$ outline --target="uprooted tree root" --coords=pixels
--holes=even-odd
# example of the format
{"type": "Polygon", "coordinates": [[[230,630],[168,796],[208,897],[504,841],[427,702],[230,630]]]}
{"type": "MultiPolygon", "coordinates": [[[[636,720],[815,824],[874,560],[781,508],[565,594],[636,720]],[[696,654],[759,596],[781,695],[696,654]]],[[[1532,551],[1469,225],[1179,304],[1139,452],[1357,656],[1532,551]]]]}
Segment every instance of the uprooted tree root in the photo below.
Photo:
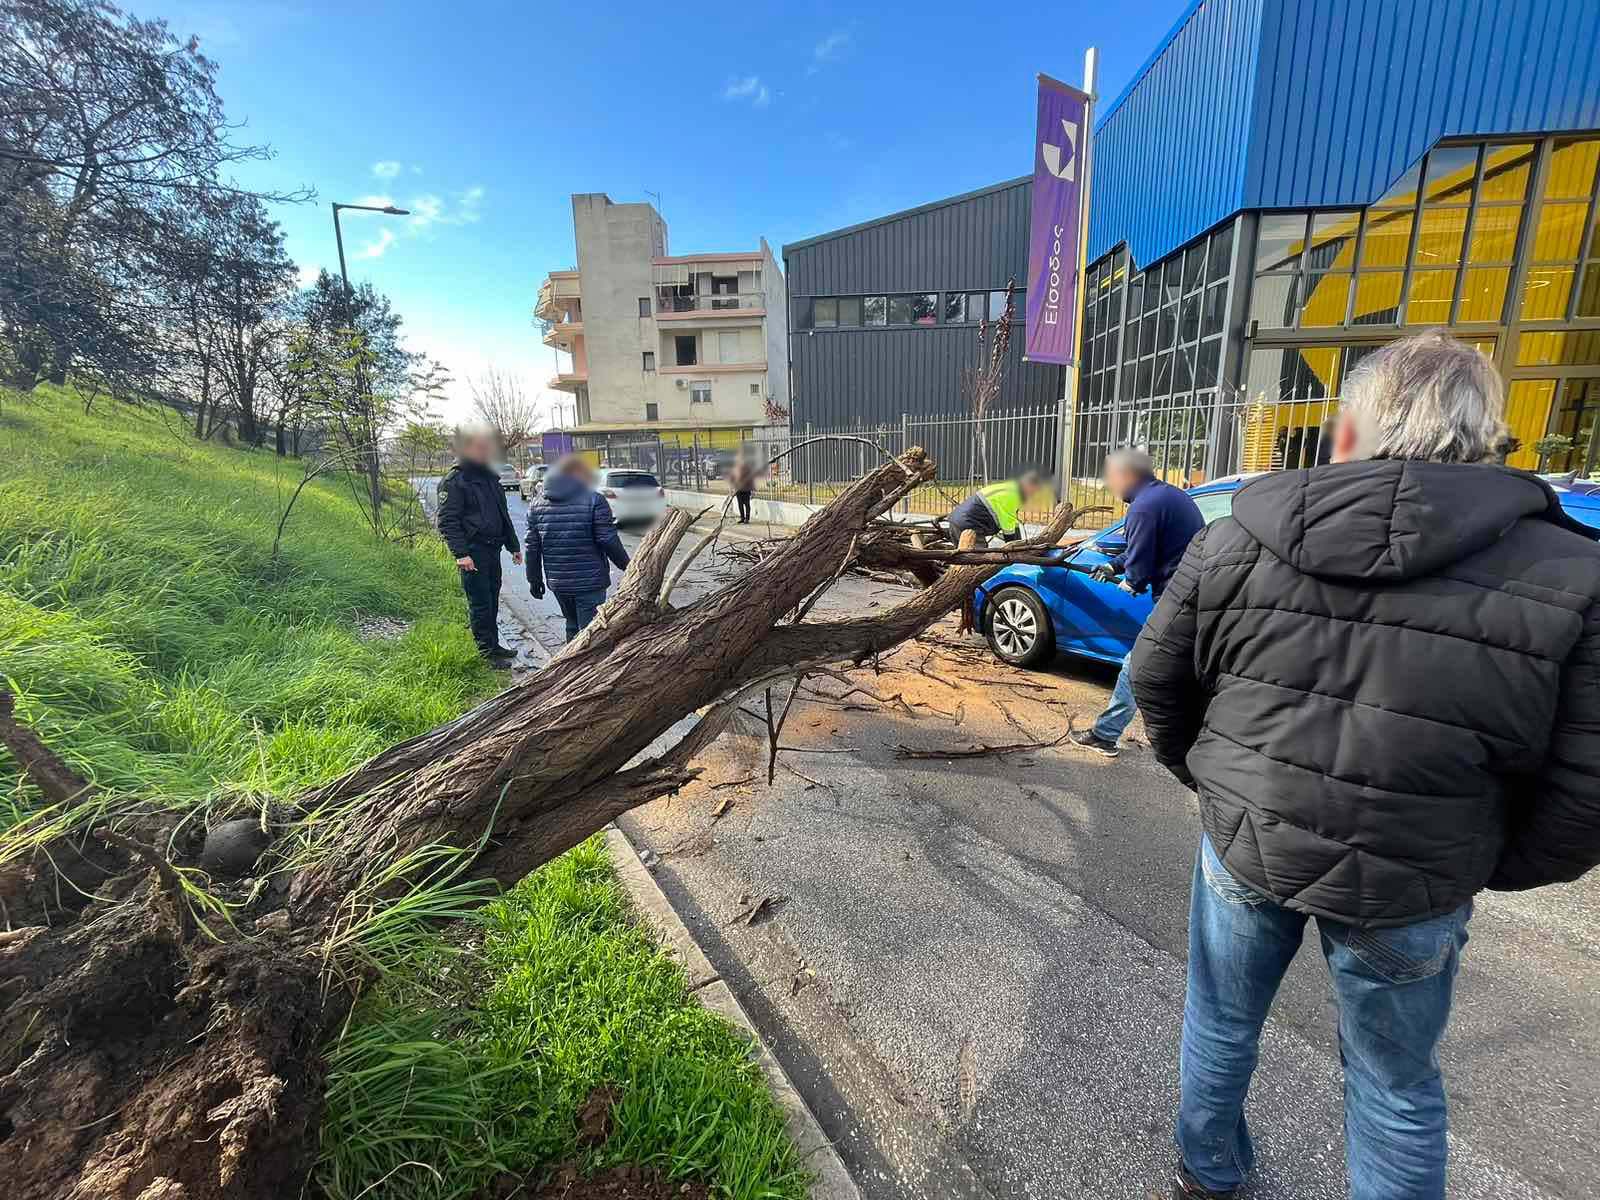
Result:
{"type": "MultiPolygon", "coordinates": [[[[276,838],[240,882],[205,877],[196,835],[157,807],[116,803],[97,794],[0,703],[0,736],[51,806],[0,841],[0,1172],[12,1200],[266,1200],[299,1194],[313,1161],[325,1077],[320,1048],[348,1016],[366,972],[340,957],[355,924],[420,882],[440,853],[453,854],[459,879],[511,883],[631,808],[677,790],[699,774],[692,762],[751,694],[831,664],[861,662],[930,626],[998,567],[1054,546],[1076,517],[1064,506],[1041,536],[1001,557],[952,555],[924,590],[867,618],[801,621],[818,594],[858,561],[873,521],[934,472],[927,455],[915,448],[861,478],[741,578],[681,609],[666,601],[662,580],[692,517],[675,509],[651,532],[596,621],[541,671],[440,728],[392,747],[341,778],[281,805],[270,827],[276,838]],[[667,751],[628,765],[684,715],[704,710],[695,728],[667,751]]],[[[925,550],[894,563],[892,550],[873,550],[875,568],[928,563],[925,550]]]]}

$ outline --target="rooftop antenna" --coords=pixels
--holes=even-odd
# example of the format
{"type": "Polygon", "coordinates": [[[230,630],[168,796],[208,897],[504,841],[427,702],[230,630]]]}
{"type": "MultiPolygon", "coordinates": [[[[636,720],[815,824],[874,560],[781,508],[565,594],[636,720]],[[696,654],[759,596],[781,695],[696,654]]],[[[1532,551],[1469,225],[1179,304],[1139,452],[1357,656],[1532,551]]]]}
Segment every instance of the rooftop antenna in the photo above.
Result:
{"type": "Polygon", "coordinates": [[[656,209],[662,220],[663,228],[663,256],[667,249],[665,244],[667,236],[662,193],[645,188],[643,193],[654,199],[656,209]]]}

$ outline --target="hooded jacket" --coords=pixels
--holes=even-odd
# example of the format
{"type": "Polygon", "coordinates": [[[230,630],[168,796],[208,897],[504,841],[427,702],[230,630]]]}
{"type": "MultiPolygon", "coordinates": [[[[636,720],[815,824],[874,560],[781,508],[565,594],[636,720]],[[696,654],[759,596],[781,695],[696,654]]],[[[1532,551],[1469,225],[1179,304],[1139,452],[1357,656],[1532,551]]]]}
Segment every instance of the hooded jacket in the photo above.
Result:
{"type": "Polygon", "coordinates": [[[624,571],[629,563],[608,502],[574,476],[555,473],[548,478],[528,512],[525,567],[530,589],[539,594],[547,584],[552,592],[574,594],[607,589],[611,580],[608,561],[624,571]]]}
{"type": "Polygon", "coordinates": [[[1290,908],[1366,927],[1402,925],[1457,909],[1482,888],[1523,889],[1576,878],[1600,861],[1600,549],[1538,477],[1504,467],[1383,460],[1325,466],[1268,475],[1238,490],[1232,513],[1197,536],[1135,646],[1132,683],[1156,756],[1198,793],[1203,826],[1230,874],[1290,908]]]}

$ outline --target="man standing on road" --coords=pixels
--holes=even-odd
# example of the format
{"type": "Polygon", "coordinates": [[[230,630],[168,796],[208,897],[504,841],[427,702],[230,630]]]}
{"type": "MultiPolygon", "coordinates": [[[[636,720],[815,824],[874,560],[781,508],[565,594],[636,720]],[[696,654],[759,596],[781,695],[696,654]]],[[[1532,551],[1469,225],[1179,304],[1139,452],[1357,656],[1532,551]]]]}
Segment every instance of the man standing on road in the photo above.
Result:
{"type": "Polygon", "coordinates": [[[498,607],[502,578],[501,547],[511,552],[514,563],[521,565],[523,557],[498,474],[492,466],[496,453],[495,441],[487,432],[473,431],[463,437],[459,450],[459,460],[438,485],[439,503],[438,528],[456,561],[468,603],[472,634],[481,654],[496,669],[507,669],[517,653],[499,644],[498,637],[498,607]]]}
{"type": "Polygon", "coordinates": [[[1025,504],[1042,488],[1042,479],[1038,472],[1030,469],[1013,479],[987,485],[964,500],[948,515],[946,522],[959,547],[965,549],[981,545],[997,535],[1006,541],[1015,541],[1021,538],[1020,513],[1025,504]]]}
{"type": "Polygon", "coordinates": [[[756,471],[747,451],[741,451],[732,467],[729,479],[738,507],[740,524],[746,524],[750,522],[752,492],[755,485],[756,471]]]}
{"type": "Polygon", "coordinates": [[[1578,878],[1600,861],[1600,550],[1537,476],[1493,464],[1505,444],[1503,384],[1489,362],[1469,346],[1438,330],[1394,343],[1366,359],[1347,382],[1329,465],[1275,473],[1240,488],[1231,515],[1197,537],[1134,649],[1134,687],[1157,758],[1198,794],[1203,831],[1193,877],[1175,1195],[1184,1198],[1232,1197],[1254,1159],[1243,1111],[1262,1025],[1313,915],[1338,1002],[1350,1195],[1357,1200],[1442,1200],[1446,1193],[1446,1101],[1435,1049],[1445,1029],[1474,894],[1484,887],[1516,891],[1578,878]]]}
{"type": "MultiPolygon", "coordinates": [[[[1107,584],[1122,575],[1120,586],[1135,596],[1148,588],[1158,602],[1192,539],[1205,525],[1196,503],[1186,492],[1155,477],[1151,457],[1137,449],[1121,449],[1106,457],[1104,478],[1108,491],[1129,505],[1123,523],[1124,552],[1095,568],[1092,577],[1107,584]]],[[[1112,759],[1120,753],[1118,742],[1135,715],[1136,707],[1131,677],[1131,651],[1122,663],[1109,703],[1088,730],[1073,733],[1071,740],[1078,745],[1112,759]]]]}
{"type": "Polygon", "coordinates": [[[534,598],[542,598],[547,583],[563,614],[567,641],[590,623],[600,605],[605,601],[610,580],[609,563],[624,571],[629,563],[608,502],[594,490],[595,474],[587,460],[570,454],[559,461],[529,509],[526,537],[528,549],[526,574],[534,598]]]}

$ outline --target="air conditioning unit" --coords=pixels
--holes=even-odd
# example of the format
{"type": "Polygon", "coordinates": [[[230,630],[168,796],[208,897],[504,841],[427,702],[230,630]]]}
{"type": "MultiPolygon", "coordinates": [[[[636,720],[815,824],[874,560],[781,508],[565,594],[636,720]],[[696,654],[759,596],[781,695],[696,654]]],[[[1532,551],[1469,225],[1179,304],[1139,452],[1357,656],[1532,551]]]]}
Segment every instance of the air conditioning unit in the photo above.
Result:
{"type": "Polygon", "coordinates": [[[677,389],[685,389],[687,386],[687,382],[684,378],[679,378],[675,381],[677,389]]]}

